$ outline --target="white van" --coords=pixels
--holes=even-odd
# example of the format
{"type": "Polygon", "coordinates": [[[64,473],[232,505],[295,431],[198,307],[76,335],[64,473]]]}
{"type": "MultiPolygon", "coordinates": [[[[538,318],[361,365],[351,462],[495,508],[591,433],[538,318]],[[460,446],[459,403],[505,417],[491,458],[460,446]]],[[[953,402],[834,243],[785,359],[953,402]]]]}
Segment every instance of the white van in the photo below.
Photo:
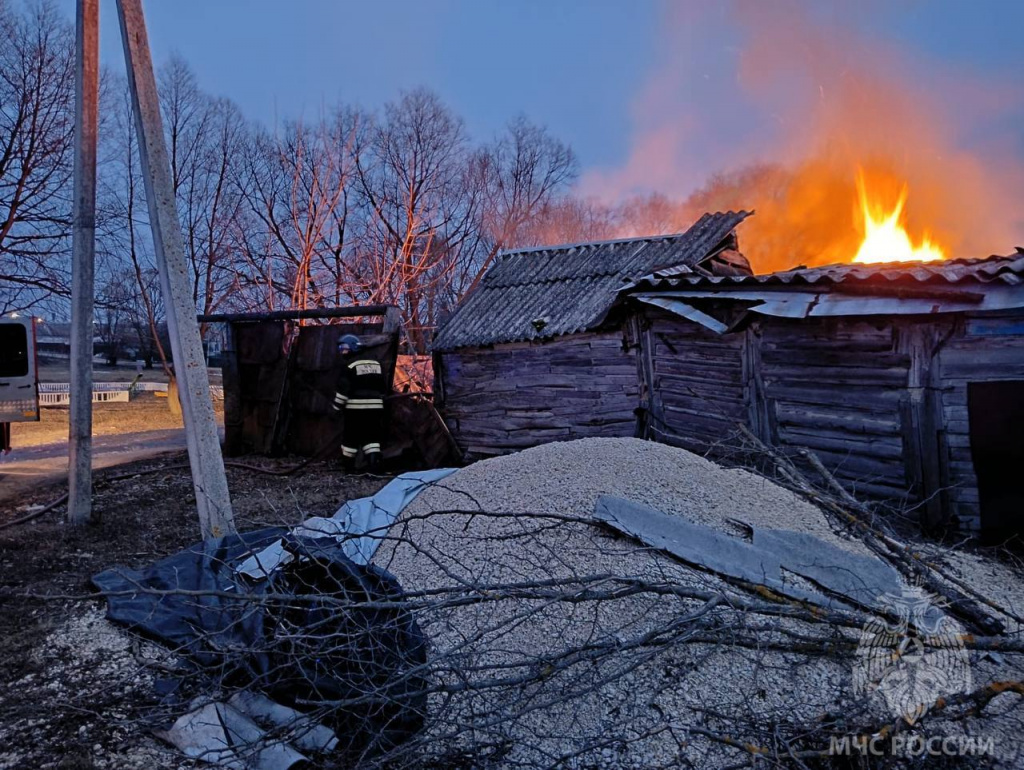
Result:
{"type": "Polygon", "coordinates": [[[35,332],[33,318],[0,318],[0,422],[39,421],[38,377],[35,344],[35,332]]]}

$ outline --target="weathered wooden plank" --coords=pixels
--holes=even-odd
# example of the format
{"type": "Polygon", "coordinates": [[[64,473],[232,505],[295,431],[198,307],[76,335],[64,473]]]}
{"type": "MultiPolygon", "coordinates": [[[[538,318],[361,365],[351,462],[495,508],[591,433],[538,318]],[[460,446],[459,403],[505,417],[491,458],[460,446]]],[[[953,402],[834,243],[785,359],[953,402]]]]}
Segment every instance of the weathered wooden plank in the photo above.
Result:
{"type": "Polygon", "coordinates": [[[681,359],[669,359],[662,358],[654,360],[654,375],[677,375],[685,377],[697,376],[702,379],[720,379],[731,380],[738,383],[742,381],[742,369],[740,361],[724,363],[719,363],[681,359]]]}
{"type": "Polygon", "coordinates": [[[731,398],[742,398],[743,390],[743,382],[738,372],[732,373],[727,377],[708,376],[708,373],[695,372],[684,374],[676,374],[656,373],[654,380],[654,386],[661,390],[676,390],[685,391],[690,388],[702,391],[721,392],[731,398]]]}
{"type": "Polygon", "coordinates": [[[1010,379],[1024,376],[1024,346],[1000,347],[986,344],[973,346],[966,349],[948,348],[942,351],[940,358],[941,373],[943,380],[957,378],[972,381],[982,381],[992,379],[1010,379]]]}
{"type": "Polygon", "coordinates": [[[898,461],[902,464],[903,450],[902,443],[897,439],[866,438],[863,440],[843,434],[828,433],[820,431],[800,430],[790,426],[780,426],[780,441],[785,444],[847,455],[854,455],[877,458],[886,461],[898,461]]]}
{"type": "Polygon", "coordinates": [[[802,366],[777,365],[770,368],[771,377],[777,380],[805,380],[813,378],[814,383],[841,385],[849,383],[875,384],[890,387],[904,387],[907,382],[907,371],[905,367],[894,366],[890,367],[874,367],[868,368],[853,366],[840,366],[812,363],[802,366]]]}
{"type": "Polygon", "coordinates": [[[875,418],[869,413],[838,412],[824,409],[815,410],[795,409],[788,405],[778,404],[776,412],[778,424],[811,430],[827,430],[839,433],[847,433],[855,435],[866,435],[898,439],[901,435],[898,421],[894,419],[875,418]]]}
{"type": "Polygon", "coordinates": [[[765,351],[763,357],[766,364],[774,367],[801,366],[827,367],[843,370],[905,370],[909,362],[905,354],[887,352],[883,353],[871,352],[844,354],[839,352],[834,348],[795,348],[783,350],[765,351]]]}
{"type": "Polygon", "coordinates": [[[704,410],[717,416],[739,422],[744,421],[746,407],[742,399],[734,399],[730,400],[699,395],[693,396],[667,391],[662,391],[662,402],[666,409],[682,408],[683,409],[704,410]]]}
{"type": "Polygon", "coordinates": [[[740,352],[736,349],[713,351],[705,351],[697,350],[687,345],[681,345],[673,351],[662,345],[657,345],[654,351],[654,357],[656,361],[669,363],[678,362],[701,365],[705,364],[723,366],[740,366],[740,352]]]}
{"type": "Polygon", "coordinates": [[[783,385],[771,382],[766,377],[765,386],[767,397],[780,403],[800,404],[821,407],[847,407],[854,403],[865,412],[893,415],[897,414],[900,390],[889,391],[866,387],[830,388],[819,389],[787,383],[783,385]]]}
{"type": "Polygon", "coordinates": [[[725,426],[739,430],[735,418],[708,411],[707,408],[689,408],[681,406],[665,404],[663,425],[683,433],[698,432],[703,429],[713,433],[720,432],[725,426]]]}
{"type": "Polygon", "coordinates": [[[947,432],[946,437],[947,444],[951,449],[958,448],[965,449],[969,451],[971,446],[969,433],[965,433],[947,432]]]}

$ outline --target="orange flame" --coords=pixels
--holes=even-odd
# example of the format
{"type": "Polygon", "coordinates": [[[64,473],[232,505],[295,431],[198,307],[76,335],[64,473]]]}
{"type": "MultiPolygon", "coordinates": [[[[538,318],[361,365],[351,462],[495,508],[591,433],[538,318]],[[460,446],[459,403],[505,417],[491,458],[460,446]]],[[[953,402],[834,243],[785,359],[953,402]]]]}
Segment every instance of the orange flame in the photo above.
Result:
{"type": "Polygon", "coordinates": [[[891,262],[932,261],[945,259],[946,255],[941,247],[931,241],[927,233],[923,234],[919,244],[915,245],[904,226],[904,210],[909,190],[904,184],[895,207],[887,211],[883,204],[869,198],[862,172],[856,179],[863,227],[863,240],[853,261],[857,263],[884,263],[891,262]]]}

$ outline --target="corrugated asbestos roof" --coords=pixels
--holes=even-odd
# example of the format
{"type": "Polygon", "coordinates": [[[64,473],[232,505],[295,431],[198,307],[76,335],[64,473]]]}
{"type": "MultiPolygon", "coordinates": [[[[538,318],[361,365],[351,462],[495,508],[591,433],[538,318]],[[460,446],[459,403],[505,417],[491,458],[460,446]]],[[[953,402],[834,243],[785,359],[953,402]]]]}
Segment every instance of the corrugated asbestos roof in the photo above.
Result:
{"type": "Polygon", "coordinates": [[[746,276],[708,276],[688,274],[680,275],[661,274],[656,271],[637,282],[634,288],[639,290],[685,288],[730,289],[782,286],[793,288],[805,286],[827,290],[830,285],[840,284],[883,285],[932,285],[1001,284],[1015,286],[1024,284],[1024,251],[1019,250],[1011,256],[995,256],[979,259],[957,259],[926,263],[902,264],[896,263],[872,265],[842,264],[746,276]]]}
{"type": "Polygon", "coordinates": [[[544,338],[591,329],[602,321],[621,290],[637,279],[661,269],[691,268],[711,256],[749,212],[720,212],[705,215],[685,233],[658,237],[620,240],[523,250],[502,255],[477,288],[464,298],[450,319],[440,328],[434,342],[435,351],[544,338]]]}

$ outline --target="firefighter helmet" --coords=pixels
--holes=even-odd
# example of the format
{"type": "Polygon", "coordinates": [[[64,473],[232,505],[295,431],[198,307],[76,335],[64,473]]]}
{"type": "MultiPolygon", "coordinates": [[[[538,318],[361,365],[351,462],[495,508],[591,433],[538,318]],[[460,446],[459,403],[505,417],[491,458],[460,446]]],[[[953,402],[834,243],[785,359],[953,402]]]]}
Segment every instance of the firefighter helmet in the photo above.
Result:
{"type": "Polygon", "coordinates": [[[359,338],[357,336],[350,334],[346,334],[341,337],[338,342],[338,350],[342,353],[352,353],[356,352],[360,349],[361,345],[359,338]]]}

